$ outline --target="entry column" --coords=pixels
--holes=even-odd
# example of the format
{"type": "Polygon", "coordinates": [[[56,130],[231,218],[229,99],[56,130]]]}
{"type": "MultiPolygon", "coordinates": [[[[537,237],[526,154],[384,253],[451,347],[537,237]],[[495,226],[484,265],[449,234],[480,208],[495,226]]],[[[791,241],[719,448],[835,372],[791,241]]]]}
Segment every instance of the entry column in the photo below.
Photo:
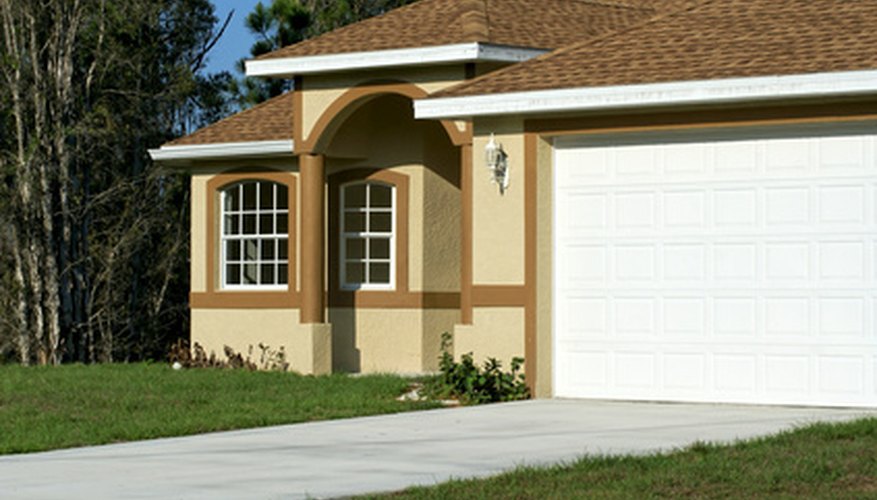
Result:
{"type": "Polygon", "coordinates": [[[324,323],[324,275],[325,277],[324,260],[325,225],[324,220],[325,194],[325,165],[324,156],[319,154],[303,154],[299,157],[300,163],[302,212],[301,233],[301,296],[300,323],[305,324],[324,323]]]}

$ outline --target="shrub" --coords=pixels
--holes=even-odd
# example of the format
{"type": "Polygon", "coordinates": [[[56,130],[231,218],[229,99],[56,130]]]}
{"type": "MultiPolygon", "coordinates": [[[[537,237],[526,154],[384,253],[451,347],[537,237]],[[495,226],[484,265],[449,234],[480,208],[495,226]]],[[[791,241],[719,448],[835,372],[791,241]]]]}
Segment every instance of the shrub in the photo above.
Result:
{"type": "Polygon", "coordinates": [[[258,346],[261,351],[260,359],[258,364],[252,360],[253,346],[250,346],[246,358],[240,353],[235,352],[231,347],[227,346],[223,349],[226,359],[220,359],[212,352],[208,355],[202,346],[196,342],[190,349],[188,343],[181,339],[171,346],[168,357],[171,363],[179,363],[182,368],[216,368],[256,370],[287,371],[290,364],[285,360],[285,352],[282,345],[277,351],[261,343],[258,346]]]}
{"type": "Polygon", "coordinates": [[[442,353],[439,358],[440,374],[426,383],[424,387],[424,395],[436,399],[457,398],[462,404],[478,404],[529,399],[530,394],[525,382],[525,375],[520,372],[524,362],[524,358],[516,357],[511,360],[510,371],[504,372],[499,361],[494,358],[488,358],[480,368],[474,361],[472,352],[462,355],[458,363],[450,352],[451,335],[447,332],[442,335],[442,353]]]}

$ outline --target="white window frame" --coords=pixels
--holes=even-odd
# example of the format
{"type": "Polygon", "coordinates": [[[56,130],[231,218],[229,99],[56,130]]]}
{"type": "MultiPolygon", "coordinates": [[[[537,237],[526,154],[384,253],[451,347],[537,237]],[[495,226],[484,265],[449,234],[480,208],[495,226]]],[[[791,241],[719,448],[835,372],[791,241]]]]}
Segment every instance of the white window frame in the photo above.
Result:
{"type": "Polygon", "coordinates": [[[289,206],[291,193],[287,185],[269,180],[254,178],[239,181],[220,189],[220,217],[219,221],[220,245],[220,277],[221,289],[237,291],[286,291],[289,287],[289,258],[291,250],[289,246],[289,232],[291,223],[289,206]],[[276,282],[280,279],[279,267],[285,264],[287,271],[286,284],[243,284],[243,266],[249,263],[244,257],[244,249],[241,247],[241,261],[234,261],[241,265],[240,284],[228,284],[227,279],[228,266],[227,245],[228,241],[254,240],[260,241],[256,250],[257,258],[251,263],[257,265],[257,280],[261,282],[261,267],[263,263],[269,263],[275,266],[274,274],[276,282]],[[256,184],[256,204],[255,209],[245,210],[243,204],[243,187],[248,184],[256,184]],[[261,189],[266,185],[270,185],[273,190],[273,200],[271,209],[262,209],[260,205],[261,189]],[[278,242],[275,248],[275,259],[270,261],[262,261],[262,242],[269,240],[278,242]],[[226,208],[226,197],[233,188],[239,190],[239,209],[229,214],[226,208]],[[241,229],[240,234],[226,235],[226,215],[234,215],[239,217],[238,224],[241,229]],[[243,215],[254,215],[256,220],[256,234],[243,234],[243,215]],[[277,215],[287,215],[287,233],[274,233],[277,215]],[[271,233],[261,233],[261,215],[272,215],[273,225],[271,233]],[[278,208],[277,186],[287,188],[287,208],[278,208]],[[279,240],[287,240],[287,252],[286,259],[279,259],[279,240]]]}
{"type": "Polygon", "coordinates": [[[396,289],[396,271],[397,257],[396,253],[397,229],[397,186],[388,182],[372,180],[347,182],[339,186],[340,195],[339,214],[339,285],[342,290],[368,290],[391,291],[396,289]],[[349,283],[346,276],[347,266],[347,240],[354,239],[365,239],[365,256],[360,261],[364,263],[365,283],[349,283]],[[366,185],[366,203],[363,209],[347,209],[345,199],[348,188],[357,185],[366,185]],[[377,185],[389,188],[391,192],[391,205],[389,209],[383,208],[372,208],[370,200],[371,196],[370,185],[377,185]],[[373,212],[384,213],[391,213],[391,229],[389,233],[379,232],[368,232],[370,221],[369,215],[373,212]],[[366,221],[366,232],[347,232],[345,226],[345,216],[346,212],[364,212],[366,221]],[[369,242],[372,238],[389,239],[389,262],[385,259],[371,259],[369,242]],[[385,284],[381,283],[369,283],[370,263],[389,263],[389,282],[385,284]]]}

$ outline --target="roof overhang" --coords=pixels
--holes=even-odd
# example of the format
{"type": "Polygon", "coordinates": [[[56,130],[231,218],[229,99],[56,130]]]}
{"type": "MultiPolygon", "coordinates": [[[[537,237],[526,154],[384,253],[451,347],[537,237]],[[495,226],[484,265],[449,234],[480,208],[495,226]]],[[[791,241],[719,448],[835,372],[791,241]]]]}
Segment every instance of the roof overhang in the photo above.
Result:
{"type": "Polygon", "coordinates": [[[294,142],[290,140],[275,140],[271,141],[260,141],[206,144],[169,146],[163,146],[157,149],[148,150],[153,161],[159,162],[184,164],[196,160],[238,159],[243,158],[287,156],[292,156],[294,149],[294,142]]]}
{"type": "Polygon", "coordinates": [[[877,70],[837,72],[661,83],[598,87],[591,87],[423,99],[415,101],[415,117],[419,119],[442,119],[497,115],[613,110],[659,106],[727,104],[784,99],[854,96],[877,93],[877,70]]]}
{"type": "Polygon", "coordinates": [[[287,77],[298,75],[365,69],[392,67],[442,64],[464,62],[521,62],[543,54],[549,51],[540,49],[506,46],[474,42],[468,43],[414,48],[385,50],[287,58],[273,58],[250,60],[245,62],[247,76],[256,77],[287,77]]]}

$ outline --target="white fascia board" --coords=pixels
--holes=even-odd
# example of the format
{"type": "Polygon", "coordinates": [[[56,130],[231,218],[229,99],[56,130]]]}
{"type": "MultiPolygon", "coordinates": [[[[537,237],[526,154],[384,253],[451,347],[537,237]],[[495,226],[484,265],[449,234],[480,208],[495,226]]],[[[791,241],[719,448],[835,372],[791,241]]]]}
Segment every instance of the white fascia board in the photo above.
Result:
{"type": "Polygon", "coordinates": [[[589,87],[415,100],[415,118],[423,119],[465,118],[479,116],[579,111],[594,111],[672,105],[716,104],[810,97],[831,97],[877,93],[877,70],[840,72],[661,83],[600,87],[589,87]]]}
{"type": "Polygon", "coordinates": [[[294,144],[292,140],[278,140],[274,141],[260,141],[170,146],[163,146],[158,149],[150,149],[149,153],[152,159],[157,162],[166,161],[195,160],[266,156],[289,155],[293,154],[294,144]]]}
{"type": "Polygon", "coordinates": [[[470,43],[403,49],[397,49],[287,58],[249,60],[245,62],[247,76],[270,77],[288,77],[292,75],[299,75],[363,69],[464,62],[492,61],[497,62],[521,62],[543,54],[549,51],[538,49],[475,43],[470,43]]]}

